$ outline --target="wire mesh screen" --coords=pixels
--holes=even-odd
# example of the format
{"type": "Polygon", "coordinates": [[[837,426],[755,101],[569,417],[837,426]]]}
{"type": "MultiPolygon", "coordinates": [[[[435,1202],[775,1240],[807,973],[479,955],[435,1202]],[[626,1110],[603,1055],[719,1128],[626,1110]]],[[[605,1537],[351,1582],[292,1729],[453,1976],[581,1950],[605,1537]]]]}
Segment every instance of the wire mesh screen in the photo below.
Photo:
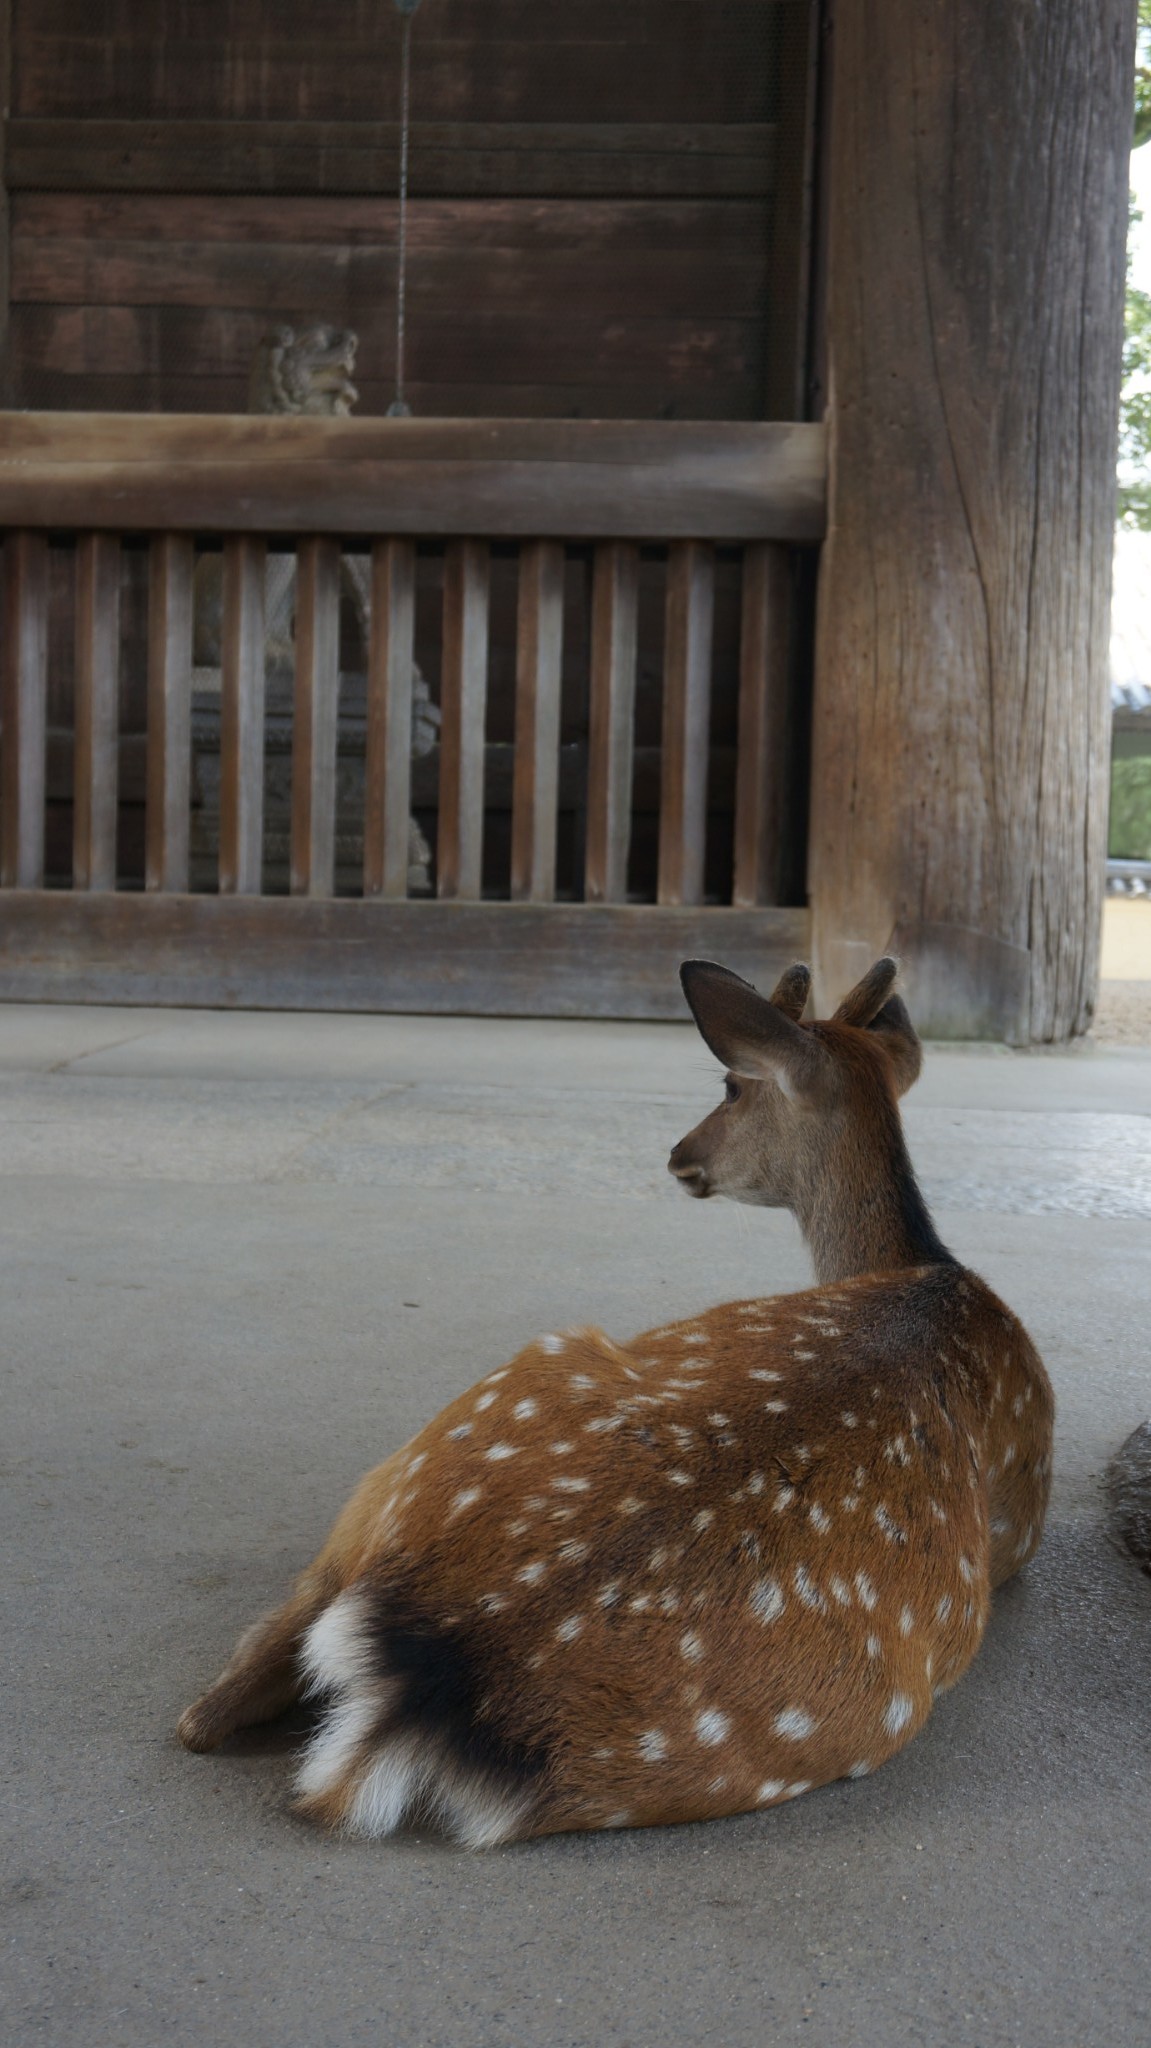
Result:
{"type": "MultiPolygon", "coordinates": [[[[800,403],[811,8],[801,0],[422,0],[412,22],[406,398],[421,416],[748,418],[793,416],[800,403]]],[[[11,202],[10,397],[24,408],[167,411],[387,410],[395,387],[401,20],[391,0],[347,0],[327,11],[301,0],[12,0],[12,109],[6,170],[11,202]]]]}

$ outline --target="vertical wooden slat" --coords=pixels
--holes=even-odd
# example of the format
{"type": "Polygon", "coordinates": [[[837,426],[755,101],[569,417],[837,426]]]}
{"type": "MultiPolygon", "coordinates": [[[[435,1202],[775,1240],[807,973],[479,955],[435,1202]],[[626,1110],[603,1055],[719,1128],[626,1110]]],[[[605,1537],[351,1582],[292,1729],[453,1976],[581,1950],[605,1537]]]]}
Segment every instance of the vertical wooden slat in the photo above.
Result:
{"type": "Polygon", "coordinates": [[[391,538],[374,542],[372,550],[370,636],[367,697],[367,745],[364,846],[364,895],[404,899],[408,885],[416,554],[412,541],[391,538]]]}
{"type": "Polygon", "coordinates": [[[118,711],[121,551],[118,535],[91,533],[79,537],[76,556],[73,850],[73,886],[80,891],[115,889],[118,782],[118,711]]]}
{"type": "Polygon", "coordinates": [[[778,902],[787,754],[788,675],[791,593],[791,565],[788,550],[770,542],[747,546],[743,561],[738,732],[734,841],[733,905],[751,907],[778,902]]]}
{"type": "Polygon", "coordinates": [[[658,901],[662,904],[696,905],[703,901],[706,823],[712,632],[714,601],[714,555],[710,545],[689,540],[673,544],[669,552],[666,611],[658,883],[658,901]]]}
{"type": "Polygon", "coordinates": [[[478,899],[481,893],[484,783],[484,738],[488,652],[489,547],[483,541],[463,540],[450,543],[445,553],[441,703],[442,707],[437,886],[440,897],[478,899]]]}
{"type": "Polygon", "coordinates": [[[184,892],[189,888],[192,650],[194,546],[189,538],[180,534],[157,535],[150,544],[147,704],[147,759],[145,885],[149,891],[184,892]]]}
{"type": "Polygon", "coordinates": [[[555,886],[564,582],[564,548],[561,542],[545,540],[523,543],[520,554],[510,895],[514,901],[548,902],[554,900],[555,886]]]}
{"type": "Polygon", "coordinates": [[[48,546],[44,534],[17,531],[9,535],[3,545],[3,609],[0,645],[0,724],[3,730],[0,757],[0,886],[36,888],[44,884],[48,588],[48,546]]]}
{"type": "Polygon", "coordinates": [[[593,573],[585,898],[593,902],[625,902],[630,841],[637,641],[638,548],[630,543],[601,543],[595,550],[593,573]]]}
{"type": "Polygon", "coordinates": [[[222,638],[219,886],[221,893],[256,894],[261,889],[264,762],[265,635],[265,588],[266,546],[262,538],[235,534],[225,539],[223,553],[223,617],[222,638]]]}
{"type": "Polygon", "coordinates": [[[339,591],[340,551],[338,543],[326,537],[308,537],[299,543],[297,554],[294,713],[293,717],[290,893],[328,898],[335,890],[336,769],[339,679],[339,591]]]}

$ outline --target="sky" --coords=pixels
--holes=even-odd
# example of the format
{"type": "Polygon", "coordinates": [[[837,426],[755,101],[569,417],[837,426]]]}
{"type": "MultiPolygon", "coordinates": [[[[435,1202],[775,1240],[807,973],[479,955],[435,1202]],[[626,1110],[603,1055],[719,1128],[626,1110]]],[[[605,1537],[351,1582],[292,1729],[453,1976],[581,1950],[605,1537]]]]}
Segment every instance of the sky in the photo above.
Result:
{"type": "Polygon", "coordinates": [[[1130,244],[1132,256],[1131,281],[1140,289],[1151,292],[1151,141],[1133,153],[1130,159],[1129,183],[1144,218],[1133,227],[1130,244]]]}

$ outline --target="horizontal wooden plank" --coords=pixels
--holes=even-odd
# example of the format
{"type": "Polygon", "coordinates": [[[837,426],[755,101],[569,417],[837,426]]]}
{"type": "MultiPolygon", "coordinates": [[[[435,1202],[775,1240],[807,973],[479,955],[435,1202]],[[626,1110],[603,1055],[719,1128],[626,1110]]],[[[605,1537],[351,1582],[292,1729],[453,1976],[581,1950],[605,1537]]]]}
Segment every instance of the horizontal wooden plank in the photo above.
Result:
{"type": "MultiPolygon", "coordinates": [[[[7,164],[10,191],[32,193],[389,194],[396,190],[399,124],[369,120],[332,121],[99,119],[69,118],[14,118],[8,125],[7,164]]],[[[410,167],[412,196],[602,197],[629,194],[744,199],[773,191],[777,133],[772,123],[618,122],[564,120],[556,122],[413,122],[410,167]]]]}
{"type": "Polygon", "coordinates": [[[0,525],[235,532],[501,536],[816,540],[823,530],[826,459],[824,429],[815,424],[677,422],[377,420],[13,413],[0,417],[0,525]]]}
{"type": "Polygon", "coordinates": [[[437,903],[156,895],[83,896],[63,891],[0,892],[0,999],[237,1008],[530,1016],[678,1019],[687,1016],[676,972],[683,957],[713,957],[764,987],[809,946],[806,910],[661,909],[652,907],[437,903]]]}
{"type": "MultiPolygon", "coordinates": [[[[349,42],[313,20],[310,32],[283,39],[268,31],[237,42],[215,12],[198,33],[166,33],[153,10],[147,27],[113,39],[84,22],[82,31],[44,35],[30,19],[17,28],[13,109],[18,115],[81,119],[150,116],[157,119],[371,120],[398,107],[398,20],[392,8],[379,8],[379,36],[349,42]]],[[[412,40],[412,102],[425,120],[582,122],[701,121],[763,122],[772,113],[774,70],[762,39],[763,9],[744,4],[751,34],[701,34],[682,45],[666,33],[638,34],[607,46],[582,38],[572,9],[559,9],[552,37],[536,40],[471,32],[454,39],[415,31],[412,40]]]]}
{"type": "MultiPolygon", "coordinates": [[[[201,195],[189,192],[128,194],[66,190],[15,194],[12,206],[13,236],[33,243],[72,239],[116,243],[291,245],[300,256],[309,244],[338,245],[351,251],[394,246],[399,224],[395,196],[337,198],[307,195],[201,195]]],[[[738,256],[762,230],[767,210],[759,201],[718,201],[694,197],[653,201],[640,198],[582,200],[554,197],[541,204],[510,197],[412,200],[407,228],[412,255],[458,253],[469,249],[547,254],[581,253],[585,260],[638,250],[738,256]]]]}
{"type": "MultiPolygon", "coordinates": [[[[638,416],[668,420],[739,422],[762,419],[762,373],[717,379],[699,390],[678,391],[654,379],[641,385],[619,382],[521,383],[500,381],[498,364],[492,363],[490,380],[435,383],[407,376],[404,389],[414,414],[422,418],[481,419],[496,417],[553,420],[631,421],[638,416]]],[[[145,374],[45,371],[25,353],[15,397],[20,404],[78,413],[92,412],[222,414],[244,412],[249,378],[240,369],[226,376],[197,376],[156,369],[145,374]]],[[[394,382],[357,375],[361,417],[383,416],[394,395],[394,382]]]]}
{"type": "MultiPolygon", "coordinates": [[[[482,306],[485,323],[494,315],[554,321],[557,306],[578,306],[581,327],[593,316],[694,320],[711,330],[720,321],[762,319],[768,300],[764,236],[750,237],[741,251],[643,246],[590,250],[582,244],[543,250],[486,246],[461,224],[457,240],[432,249],[421,246],[419,206],[412,208],[407,276],[408,310],[416,347],[429,316],[445,315],[458,326],[462,309],[482,306]]],[[[251,241],[128,240],[77,234],[50,239],[17,233],[11,239],[11,294],[13,302],[51,305],[212,308],[247,305],[253,295],[254,259],[251,241]]],[[[340,321],[358,331],[377,319],[380,303],[393,304],[398,279],[395,241],[344,243],[337,237],[330,242],[264,243],[259,248],[256,270],[263,322],[296,320],[300,306],[337,307],[340,321]]]]}
{"type": "MultiPolygon", "coordinates": [[[[465,305],[422,308],[417,300],[409,309],[408,356],[413,376],[442,383],[494,372],[514,383],[602,379],[643,387],[653,381],[684,393],[705,389],[714,379],[747,374],[762,351],[765,333],[761,319],[719,320],[704,312],[677,317],[613,316],[573,306],[563,319],[547,313],[520,315],[514,309],[474,312],[465,305]]],[[[11,350],[13,371],[106,371],[115,365],[122,375],[147,375],[187,366],[223,373],[249,369],[255,350],[270,324],[267,308],[259,303],[245,308],[212,308],[24,305],[13,308],[11,350]]],[[[386,376],[394,359],[394,313],[386,295],[361,294],[355,312],[363,361],[386,376]]],[[[259,299],[259,266],[253,261],[249,298],[259,299]]],[[[344,299],[324,310],[341,322],[348,310],[344,299]]]]}
{"type": "MultiPolygon", "coordinates": [[[[696,42],[707,32],[728,38],[747,32],[748,21],[764,24],[780,13],[779,0],[630,0],[626,8],[616,0],[566,0],[561,10],[534,0],[435,0],[434,10],[420,17],[420,34],[451,43],[466,41],[481,49],[486,42],[580,40],[597,45],[678,38],[696,42]]],[[[12,0],[16,28],[66,40],[79,33],[125,42],[139,37],[143,21],[151,34],[211,41],[219,16],[198,0],[152,0],[145,12],[136,0],[85,0],[81,9],[74,0],[12,0]]],[[[226,0],[227,30],[235,46],[293,45],[317,32],[317,12],[314,0],[226,0]]],[[[398,41],[397,25],[377,0],[345,0],[323,20],[331,42],[356,48],[393,49],[398,41]]]]}

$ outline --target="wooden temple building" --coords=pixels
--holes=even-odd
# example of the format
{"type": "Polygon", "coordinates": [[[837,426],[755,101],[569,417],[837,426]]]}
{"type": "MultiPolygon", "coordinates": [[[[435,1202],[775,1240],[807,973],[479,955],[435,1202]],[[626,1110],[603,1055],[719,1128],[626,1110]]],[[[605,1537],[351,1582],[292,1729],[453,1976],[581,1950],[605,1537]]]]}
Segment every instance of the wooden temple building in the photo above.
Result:
{"type": "Polygon", "coordinates": [[[688,953],[720,958],[761,983],[789,958],[813,956],[821,1005],[885,947],[900,951],[916,1022],[931,1033],[1056,1042],[1086,1029],[1093,1009],[1105,851],[1109,726],[1107,650],[1134,17],[1124,0],[431,0],[150,0],[0,0],[0,998],[621,1017],[679,1015],[675,964],[688,953]],[[259,375],[302,339],[304,368],[261,399],[259,375]]]}

